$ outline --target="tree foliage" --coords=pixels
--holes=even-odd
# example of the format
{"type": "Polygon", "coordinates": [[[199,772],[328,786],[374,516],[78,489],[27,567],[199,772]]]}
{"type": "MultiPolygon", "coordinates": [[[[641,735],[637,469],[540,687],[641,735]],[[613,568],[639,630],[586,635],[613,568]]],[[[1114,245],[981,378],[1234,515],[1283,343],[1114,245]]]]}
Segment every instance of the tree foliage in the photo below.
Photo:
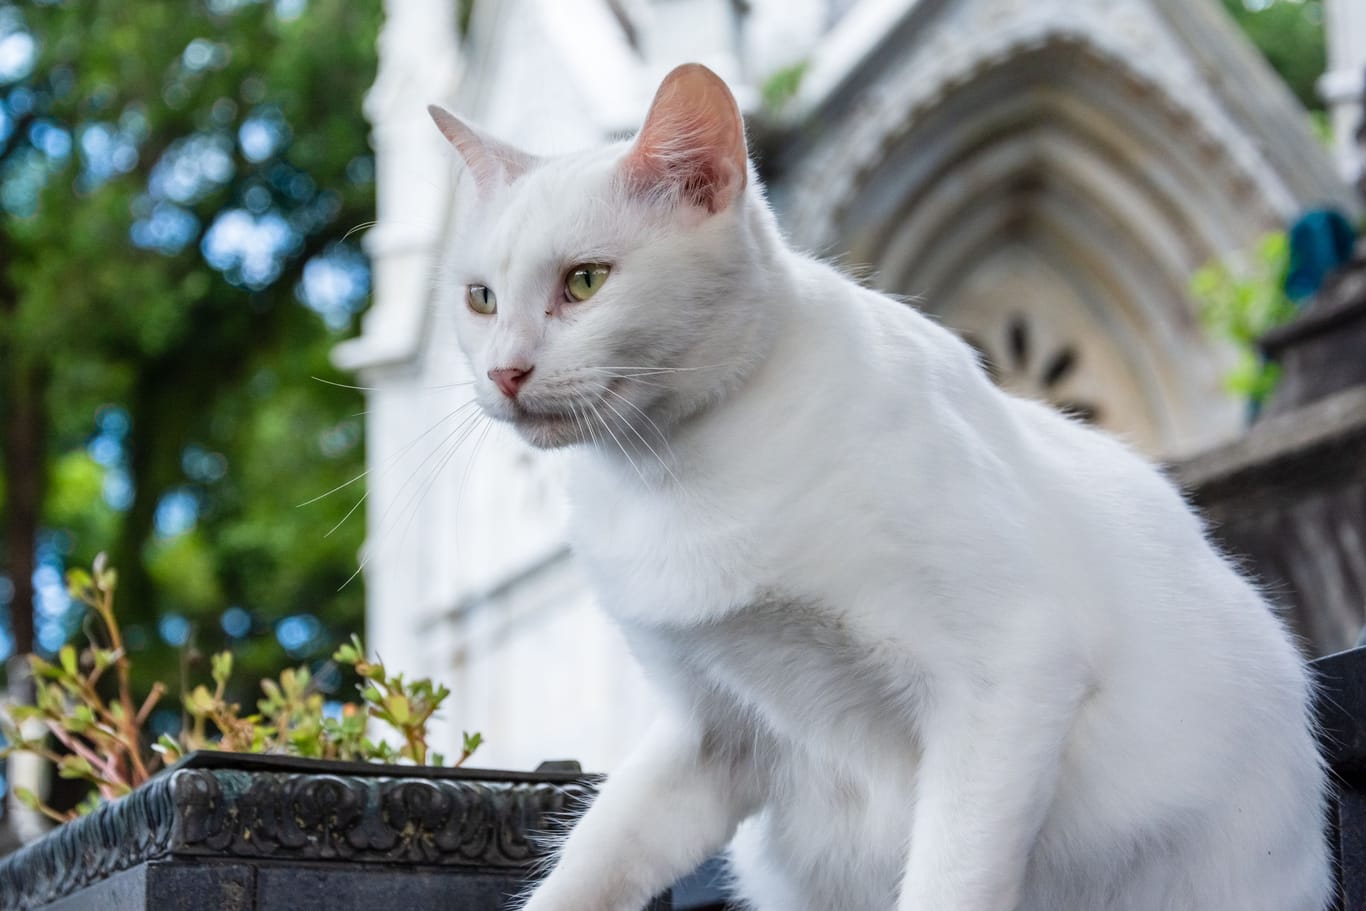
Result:
{"type": "Polygon", "coordinates": [[[0,603],[10,602],[12,647],[25,648],[30,599],[37,614],[36,649],[52,654],[80,620],[61,583],[62,569],[110,548],[121,568],[125,624],[145,692],[153,680],[179,681],[184,644],[235,649],[238,668],[257,678],[293,657],[324,656],[362,621],[360,580],[348,584],[364,529],[360,512],[341,522],[350,504],[335,496],[299,510],[293,507],[361,473],[361,429],[354,395],[310,378],[341,380],[328,365],[328,349],[348,329],[369,285],[364,259],[345,235],[373,213],[373,168],[360,101],[373,76],[380,4],[367,0],[49,0],[21,4],[0,0],[0,421],[5,431],[0,491],[9,526],[0,555],[0,603]],[[26,496],[38,505],[28,524],[19,521],[26,496]]]}
{"type": "Polygon", "coordinates": [[[1326,67],[1325,25],[1323,0],[1223,0],[1225,8],[1280,75],[1303,105],[1311,111],[1324,111],[1324,103],[1317,93],[1316,84],[1326,67]]]}

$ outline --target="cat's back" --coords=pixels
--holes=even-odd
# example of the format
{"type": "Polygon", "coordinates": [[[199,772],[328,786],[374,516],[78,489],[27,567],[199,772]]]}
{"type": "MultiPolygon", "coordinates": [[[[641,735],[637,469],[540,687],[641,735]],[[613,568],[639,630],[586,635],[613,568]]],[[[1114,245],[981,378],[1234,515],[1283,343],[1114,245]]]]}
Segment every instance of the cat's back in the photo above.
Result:
{"type": "Polygon", "coordinates": [[[870,356],[860,368],[879,375],[886,412],[903,419],[879,424],[877,402],[865,404],[867,442],[847,457],[871,468],[897,466],[882,476],[864,473],[868,489],[894,517],[874,531],[903,533],[901,567],[930,559],[933,576],[953,579],[955,592],[1013,591],[1051,604],[1040,618],[1065,624],[1081,649],[1111,675],[1131,674],[1134,692],[1164,693],[1153,681],[1155,667],[1172,686],[1166,694],[1175,708],[1185,686],[1226,686],[1230,703],[1241,686],[1254,699],[1285,701],[1289,713],[1307,690],[1303,661],[1270,602],[1210,540],[1200,517],[1162,470],[1124,441],[1041,403],[1012,396],[993,386],[963,341],[907,304],[861,289],[856,303],[865,316],[870,356]]]}

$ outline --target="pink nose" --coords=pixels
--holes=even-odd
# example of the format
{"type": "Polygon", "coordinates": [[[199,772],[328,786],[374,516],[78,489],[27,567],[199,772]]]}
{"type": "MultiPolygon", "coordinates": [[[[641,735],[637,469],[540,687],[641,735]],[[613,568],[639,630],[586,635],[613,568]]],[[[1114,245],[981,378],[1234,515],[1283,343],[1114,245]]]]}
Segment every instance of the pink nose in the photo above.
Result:
{"type": "Polygon", "coordinates": [[[533,368],[500,368],[488,370],[488,376],[508,398],[515,398],[518,392],[532,372],[533,368]]]}

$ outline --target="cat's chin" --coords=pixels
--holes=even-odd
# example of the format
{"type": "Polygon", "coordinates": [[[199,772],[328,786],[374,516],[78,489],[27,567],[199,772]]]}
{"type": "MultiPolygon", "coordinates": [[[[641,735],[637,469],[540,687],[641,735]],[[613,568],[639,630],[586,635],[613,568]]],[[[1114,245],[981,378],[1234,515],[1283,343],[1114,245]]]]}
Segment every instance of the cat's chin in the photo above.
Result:
{"type": "Polygon", "coordinates": [[[556,449],[582,442],[578,423],[564,415],[534,415],[522,414],[511,421],[518,434],[527,442],[536,448],[545,449],[556,449]]]}

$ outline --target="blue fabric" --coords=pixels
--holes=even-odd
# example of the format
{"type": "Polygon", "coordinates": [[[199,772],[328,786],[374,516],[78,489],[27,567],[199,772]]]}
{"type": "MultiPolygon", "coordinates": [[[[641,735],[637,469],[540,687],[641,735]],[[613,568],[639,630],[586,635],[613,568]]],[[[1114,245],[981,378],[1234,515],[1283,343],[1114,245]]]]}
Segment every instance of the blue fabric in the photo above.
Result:
{"type": "Polygon", "coordinates": [[[1324,208],[1310,210],[1297,219],[1289,231],[1289,262],[1283,288],[1289,297],[1298,303],[1316,294],[1329,274],[1350,260],[1355,242],[1355,231],[1345,216],[1335,209],[1324,208]]]}

